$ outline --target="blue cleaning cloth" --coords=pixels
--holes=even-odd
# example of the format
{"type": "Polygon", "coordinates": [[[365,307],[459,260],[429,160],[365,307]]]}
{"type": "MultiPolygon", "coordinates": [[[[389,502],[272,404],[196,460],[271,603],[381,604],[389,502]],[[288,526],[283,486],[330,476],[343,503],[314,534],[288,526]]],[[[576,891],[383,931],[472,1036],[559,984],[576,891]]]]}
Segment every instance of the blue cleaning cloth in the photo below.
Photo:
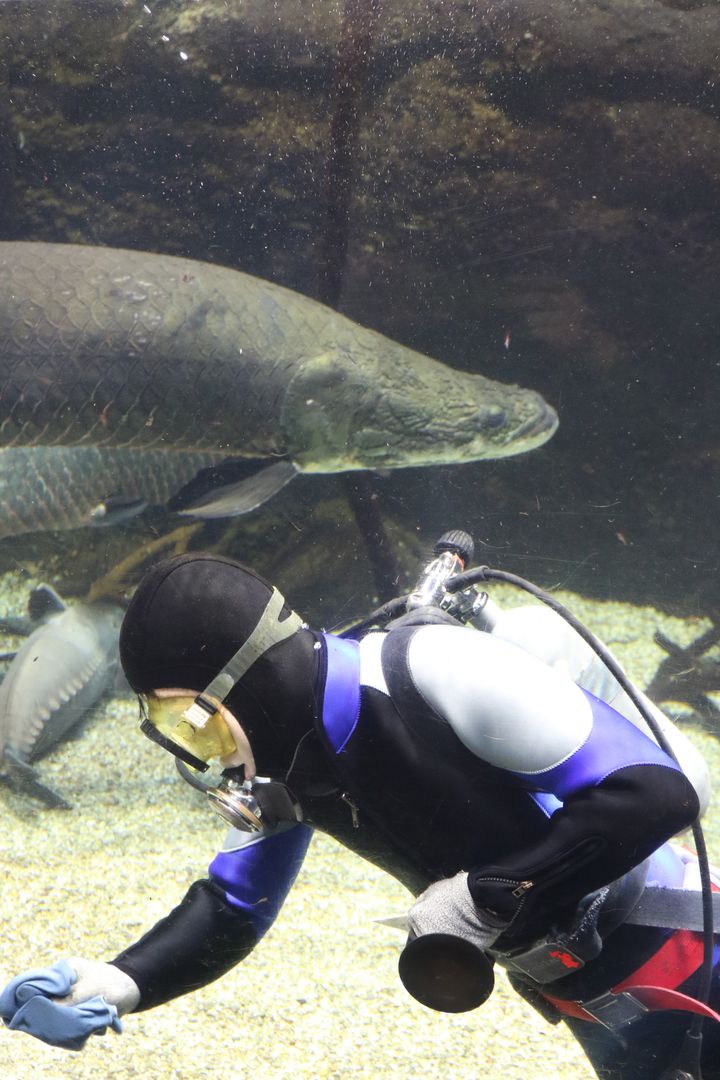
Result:
{"type": "Polygon", "coordinates": [[[94,1033],[103,1033],[109,1025],[118,1033],[122,1032],[122,1025],[115,1006],[108,1004],[101,995],[72,1006],[60,1005],[50,999],[68,995],[78,977],[67,961],[62,960],[50,968],[25,972],[14,978],[0,995],[0,1015],[9,1029],[23,1031],[34,1036],[51,1045],[73,1050],[81,1050],[89,1036],[94,1033]]]}

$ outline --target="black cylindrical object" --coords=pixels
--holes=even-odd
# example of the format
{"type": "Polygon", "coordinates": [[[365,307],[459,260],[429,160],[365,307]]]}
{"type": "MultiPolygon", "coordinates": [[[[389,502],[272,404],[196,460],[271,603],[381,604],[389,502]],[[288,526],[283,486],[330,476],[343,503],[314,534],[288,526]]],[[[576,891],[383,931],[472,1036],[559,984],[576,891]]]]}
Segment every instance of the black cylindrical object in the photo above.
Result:
{"type": "Polygon", "coordinates": [[[477,1008],[485,1002],[494,988],[493,964],[486,954],[466,939],[451,934],[433,933],[410,939],[399,957],[398,972],[404,987],[414,998],[427,1007],[441,1012],[463,1012],[477,1008]]]}

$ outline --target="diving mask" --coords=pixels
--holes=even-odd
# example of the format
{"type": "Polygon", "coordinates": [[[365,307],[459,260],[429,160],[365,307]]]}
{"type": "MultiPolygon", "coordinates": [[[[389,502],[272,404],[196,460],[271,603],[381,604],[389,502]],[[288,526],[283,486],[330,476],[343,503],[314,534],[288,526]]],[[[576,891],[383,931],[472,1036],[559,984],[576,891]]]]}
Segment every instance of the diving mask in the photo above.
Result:
{"type": "Polygon", "coordinates": [[[235,740],[218,706],[204,695],[198,695],[202,700],[202,705],[198,707],[198,698],[190,696],[157,697],[153,694],[140,694],[139,698],[141,713],[141,730],[151,739],[193,768],[201,772],[206,772],[210,759],[226,757],[236,750],[235,740]]]}
{"type": "Polygon", "coordinates": [[[151,695],[139,695],[142,714],[141,730],[149,737],[174,755],[179,773],[191,785],[206,794],[213,809],[231,826],[242,831],[259,833],[268,825],[272,828],[282,821],[302,821],[302,810],[288,788],[282,783],[266,778],[245,779],[245,765],[225,767],[217,784],[201,782],[187,766],[198,772],[207,772],[211,758],[226,757],[238,749],[235,740],[219,708],[209,715],[203,709],[204,722],[197,724],[196,698],[190,695],[175,695],[167,698],[151,695]]]}

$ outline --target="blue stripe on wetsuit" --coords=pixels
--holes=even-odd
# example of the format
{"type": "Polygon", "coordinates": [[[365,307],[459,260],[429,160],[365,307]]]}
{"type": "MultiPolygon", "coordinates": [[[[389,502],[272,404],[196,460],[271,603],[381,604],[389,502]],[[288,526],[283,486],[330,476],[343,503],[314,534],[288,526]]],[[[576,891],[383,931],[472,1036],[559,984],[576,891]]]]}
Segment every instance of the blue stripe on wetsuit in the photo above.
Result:
{"type": "MultiPolygon", "coordinates": [[[[283,831],[265,835],[235,850],[218,852],[210,867],[210,877],[224,889],[227,900],[233,906],[244,910],[248,915],[259,939],[273,923],[298,873],[314,830],[307,825],[298,824],[283,831]]],[[[323,702],[322,721],[330,742],[337,753],[341,751],[352,734],[358,721],[360,701],[359,670],[359,652],[357,643],[323,634],[326,646],[327,674],[323,702]]]]}
{"type": "Polygon", "coordinates": [[[540,791],[528,792],[532,799],[545,815],[549,819],[555,812],[563,806],[563,802],[550,792],[540,791]]]}
{"type": "Polygon", "coordinates": [[[540,772],[515,774],[532,786],[551,793],[560,799],[564,799],[582,789],[594,786],[619,769],[635,765],[661,765],[681,772],[679,767],[654,741],[631,722],[602,700],[583,690],[592,710],[593,720],[591,731],[585,743],[560,764],[540,772]]]}
{"type": "Polygon", "coordinates": [[[227,901],[234,907],[242,909],[248,914],[259,940],[273,923],[299,871],[308,847],[313,831],[309,826],[299,823],[287,829],[260,837],[236,850],[220,851],[212,861],[209,871],[211,879],[224,889],[227,901]]]}
{"type": "Polygon", "coordinates": [[[357,642],[340,638],[327,634],[321,634],[326,646],[327,672],[322,714],[322,721],[325,732],[331,745],[337,754],[341,752],[353,733],[358,722],[360,709],[360,670],[359,647],[357,642]]]}

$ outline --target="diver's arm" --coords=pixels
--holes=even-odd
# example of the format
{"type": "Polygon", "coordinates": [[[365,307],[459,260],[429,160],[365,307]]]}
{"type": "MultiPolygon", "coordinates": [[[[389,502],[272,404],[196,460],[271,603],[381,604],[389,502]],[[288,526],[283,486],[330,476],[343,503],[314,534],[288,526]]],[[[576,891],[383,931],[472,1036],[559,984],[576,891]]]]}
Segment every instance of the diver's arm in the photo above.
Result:
{"type": "Polygon", "coordinates": [[[473,631],[459,632],[447,627],[425,627],[411,638],[407,659],[417,689],[469,749],[490,763],[515,775],[525,789],[554,793],[565,805],[553,814],[544,840],[514,851],[493,864],[469,868],[468,887],[476,904],[512,924],[505,935],[523,939],[572,908],[589,892],[612,881],[643,861],[664,841],[694,821],[700,808],[695,790],[676,764],[631,722],[551,668],[511,644],[473,631]]]}
{"type": "Polygon", "coordinates": [[[247,912],[233,908],[218,887],[207,881],[195,882],[178,908],[111,963],[76,958],[64,959],[47,968],[28,970],[15,977],[0,993],[0,1016],[9,1029],[23,1031],[51,1045],[80,1051],[92,1034],[102,1034],[110,1027],[120,1034],[123,1029],[120,1015],[154,1006],[207,983],[246,956],[257,940],[257,933],[247,912]]]}
{"type": "Polygon", "coordinates": [[[133,979],[139,990],[139,1001],[133,1011],[144,1011],[199,988],[223,974],[246,957],[254,947],[257,940],[254,928],[247,914],[232,907],[218,888],[208,879],[194,882],[179,905],[135,943],[124,950],[109,963],[133,979]]]}
{"type": "Polygon", "coordinates": [[[635,764],[619,769],[586,785],[566,798],[563,807],[553,815],[547,837],[530,848],[520,849],[491,865],[473,866],[468,875],[468,889],[477,905],[512,923],[505,940],[526,940],[573,910],[582,897],[622,876],[652,854],[666,840],[694,821],[700,808],[695,791],[675,763],[663,764],[635,764]]]}
{"type": "Polygon", "coordinates": [[[122,1032],[121,1015],[153,1007],[211,982],[244,958],[272,923],[300,867],[313,831],[308,826],[300,824],[252,837],[231,830],[224,847],[210,867],[210,878],[193,883],[180,905],[110,963],[74,958],[62,960],[49,968],[26,971],[15,977],[0,994],[0,1017],[10,1029],[24,1031],[50,1045],[80,1051],[92,1034],[101,1034],[108,1028],[122,1032]]]}
{"type": "Polygon", "coordinates": [[[209,878],[194,882],[181,903],[137,942],[125,950],[110,963],[133,979],[141,994],[134,1012],[151,1008],[203,986],[219,977],[245,958],[272,924],[298,872],[313,832],[307,825],[297,824],[290,828],[254,837],[231,830],[223,848],[211,863],[209,878]]]}

